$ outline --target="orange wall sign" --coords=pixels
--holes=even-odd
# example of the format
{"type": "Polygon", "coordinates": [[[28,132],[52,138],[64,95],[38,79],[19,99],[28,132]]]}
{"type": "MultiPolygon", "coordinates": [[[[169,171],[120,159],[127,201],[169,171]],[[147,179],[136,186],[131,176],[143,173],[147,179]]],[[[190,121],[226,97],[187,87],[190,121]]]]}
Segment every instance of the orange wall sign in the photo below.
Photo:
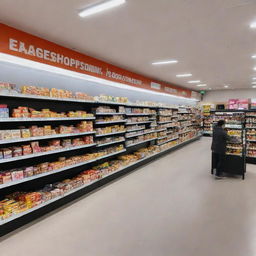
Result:
{"type": "Polygon", "coordinates": [[[170,84],[157,81],[129,71],[119,68],[118,67],[77,52],[40,38],[0,23],[0,52],[19,57],[42,63],[77,72],[105,79],[112,81],[130,85],[133,86],[154,91],[191,98],[191,91],[189,90],[170,85],[170,84]]]}

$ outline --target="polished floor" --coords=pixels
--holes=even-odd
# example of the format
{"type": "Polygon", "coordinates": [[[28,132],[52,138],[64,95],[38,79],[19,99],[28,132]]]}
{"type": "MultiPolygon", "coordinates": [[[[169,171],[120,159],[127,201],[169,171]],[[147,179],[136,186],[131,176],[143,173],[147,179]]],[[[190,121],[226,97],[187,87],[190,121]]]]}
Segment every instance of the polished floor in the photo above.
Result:
{"type": "Polygon", "coordinates": [[[126,176],[80,200],[10,235],[0,241],[0,256],[43,256],[47,255],[62,256],[202,256],[251,256],[256,255],[256,166],[248,165],[245,180],[231,178],[217,181],[210,176],[210,138],[202,138],[202,139],[172,153],[126,176]]]}

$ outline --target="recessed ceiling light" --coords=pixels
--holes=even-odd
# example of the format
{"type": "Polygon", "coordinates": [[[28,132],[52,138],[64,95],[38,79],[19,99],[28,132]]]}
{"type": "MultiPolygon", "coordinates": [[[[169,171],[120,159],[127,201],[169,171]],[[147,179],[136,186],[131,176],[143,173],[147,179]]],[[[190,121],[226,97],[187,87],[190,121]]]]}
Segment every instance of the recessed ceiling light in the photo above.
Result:
{"type": "Polygon", "coordinates": [[[224,88],[229,88],[229,85],[224,85],[224,88]]]}
{"type": "Polygon", "coordinates": [[[125,3],[127,1],[125,0],[107,0],[109,1],[104,1],[91,5],[84,9],[79,12],[78,15],[83,18],[100,12],[107,10],[111,8],[113,8],[125,3]]]}
{"type": "Polygon", "coordinates": [[[256,58],[256,55],[252,55],[251,58],[254,58],[252,59],[256,58]]]}
{"type": "Polygon", "coordinates": [[[192,84],[193,83],[200,83],[202,81],[198,80],[190,80],[192,81],[189,81],[187,82],[192,84]]]}
{"type": "Polygon", "coordinates": [[[252,77],[252,80],[256,80],[256,77],[252,77]]]}
{"type": "Polygon", "coordinates": [[[161,61],[153,62],[152,65],[159,65],[170,64],[174,64],[179,62],[176,60],[164,60],[166,61],[161,61]]]}
{"type": "Polygon", "coordinates": [[[253,85],[252,88],[256,88],[256,85],[253,85]]]}
{"type": "Polygon", "coordinates": [[[208,85],[206,84],[198,84],[197,87],[206,87],[208,85]]]}
{"type": "Polygon", "coordinates": [[[250,25],[250,28],[255,29],[256,27],[256,22],[252,22],[250,25]]]}
{"type": "Polygon", "coordinates": [[[256,67],[252,68],[256,71],[256,67]]]}
{"type": "Polygon", "coordinates": [[[183,73],[185,74],[179,74],[175,76],[177,77],[191,77],[193,75],[189,73],[183,73]]]}

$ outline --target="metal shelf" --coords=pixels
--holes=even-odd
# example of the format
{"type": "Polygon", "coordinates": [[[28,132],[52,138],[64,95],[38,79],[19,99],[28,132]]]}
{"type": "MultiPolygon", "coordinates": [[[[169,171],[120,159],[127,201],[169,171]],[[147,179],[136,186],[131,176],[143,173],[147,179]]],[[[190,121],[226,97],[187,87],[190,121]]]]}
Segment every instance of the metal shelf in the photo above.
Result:
{"type": "Polygon", "coordinates": [[[182,134],[187,133],[192,131],[193,130],[190,130],[186,131],[180,132],[178,133],[179,135],[182,134]]]}
{"type": "Polygon", "coordinates": [[[108,124],[120,123],[124,123],[127,121],[125,120],[116,120],[118,121],[113,121],[101,122],[97,122],[96,120],[95,124],[101,124],[99,125],[108,124]]]}
{"type": "Polygon", "coordinates": [[[109,145],[120,143],[124,142],[125,140],[126,139],[121,139],[123,140],[108,142],[110,143],[101,144],[97,144],[96,148],[97,147],[103,147],[109,145]]]}
{"type": "Polygon", "coordinates": [[[98,116],[105,115],[126,115],[126,113],[119,113],[113,112],[115,113],[95,113],[95,115],[100,115],[98,116]]]}
{"type": "Polygon", "coordinates": [[[157,115],[155,114],[141,113],[126,113],[126,116],[148,116],[157,115]]]}
{"type": "Polygon", "coordinates": [[[174,121],[172,120],[170,121],[156,122],[159,124],[172,123],[174,121]]]}
{"type": "Polygon", "coordinates": [[[157,132],[166,131],[167,129],[168,128],[164,128],[154,131],[157,132]]]}
{"type": "Polygon", "coordinates": [[[70,137],[86,135],[92,135],[96,133],[97,132],[93,131],[91,132],[76,133],[66,134],[58,134],[46,136],[40,136],[25,138],[20,138],[8,140],[0,140],[0,145],[7,144],[23,142],[39,140],[49,139],[58,138],[70,137]]]}
{"type": "Polygon", "coordinates": [[[180,139],[177,137],[175,138],[173,138],[161,143],[160,143],[156,145],[160,146],[174,140],[180,139]]]}
{"type": "Polygon", "coordinates": [[[83,118],[84,117],[71,118],[65,117],[67,118],[0,118],[0,122],[29,122],[38,121],[42,122],[47,121],[64,121],[81,120],[95,120],[95,117],[91,117],[83,118]]]}
{"type": "Polygon", "coordinates": [[[145,128],[138,128],[140,129],[128,130],[127,129],[126,133],[138,131],[147,129],[145,128]]]}
{"type": "Polygon", "coordinates": [[[139,124],[150,123],[153,121],[142,121],[140,122],[132,122],[130,123],[126,122],[126,125],[134,125],[139,124]]]}
{"type": "Polygon", "coordinates": [[[168,137],[167,136],[167,135],[164,136],[156,138],[158,139],[157,140],[163,139],[168,137]]]}
{"type": "Polygon", "coordinates": [[[155,138],[151,139],[150,139],[142,141],[137,143],[131,144],[126,146],[127,148],[130,147],[138,145],[144,143],[155,140],[157,139],[155,138]]]}
{"type": "Polygon", "coordinates": [[[137,134],[129,136],[126,136],[127,139],[134,137],[140,136],[152,133],[155,133],[157,131],[152,131],[148,132],[145,132],[141,134],[137,134]]]}
{"type": "Polygon", "coordinates": [[[122,131],[120,132],[116,132],[104,134],[96,134],[95,137],[99,137],[112,136],[113,135],[126,133],[126,131],[122,131]]]}
{"type": "Polygon", "coordinates": [[[59,101],[63,102],[64,101],[69,102],[86,103],[94,104],[98,102],[97,101],[93,101],[80,99],[72,98],[59,98],[46,96],[42,96],[26,94],[16,93],[18,94],[10,93],[0,93],[0,96],[6,97],[17,98],[33,99],[42,100],[59,101]]]}
{"type": "Polygon", "coordinates": [[[13,162],[21,160],[33,158],[43,156],[48,155],[65,152],[67,151],[71,151],[84,148],[92,147],[96,145],[96,143],[92,143],[94,144],[89,144],[85,145],[72,147],[64,148],[56,150],[49,151],[47,152],[43,152],[31,154],[26,155],[22,156],[15,157],[3,159],[0,160],[0,164],[11,162],[13,162]]]}

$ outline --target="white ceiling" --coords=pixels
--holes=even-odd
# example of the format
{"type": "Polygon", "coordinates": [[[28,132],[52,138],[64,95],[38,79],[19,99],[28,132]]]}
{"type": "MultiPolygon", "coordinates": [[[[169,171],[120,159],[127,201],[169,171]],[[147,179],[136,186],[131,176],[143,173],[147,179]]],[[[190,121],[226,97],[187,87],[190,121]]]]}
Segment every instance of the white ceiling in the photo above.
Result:
{"type": "Polygon", "coordinates": [[[194,85],[188,84],[187,80],[200,80],[213,89],[222,89],[224,84],[230,84],[230,88],[251,88],[251,77],[256,73],[253,69],[256,64],[256,60],[251,59],[251,55],[256,54],[256,30],[249,29],[249,24],[256,19],[256,0],[129,0],[123,5],[103,13],[82,19],[77,14],[78,10],[98,0],[0,0],[0,21],[62,45],[133,71],[161,80],[193,89],[199,89],[194,85]],[[170,58],[179,60],[179,64],[160,66],[152,66],[151,62],[170,58]],[[194,75],[190,78],[176,78],[177,73],[190,72],[194,75]]]}

